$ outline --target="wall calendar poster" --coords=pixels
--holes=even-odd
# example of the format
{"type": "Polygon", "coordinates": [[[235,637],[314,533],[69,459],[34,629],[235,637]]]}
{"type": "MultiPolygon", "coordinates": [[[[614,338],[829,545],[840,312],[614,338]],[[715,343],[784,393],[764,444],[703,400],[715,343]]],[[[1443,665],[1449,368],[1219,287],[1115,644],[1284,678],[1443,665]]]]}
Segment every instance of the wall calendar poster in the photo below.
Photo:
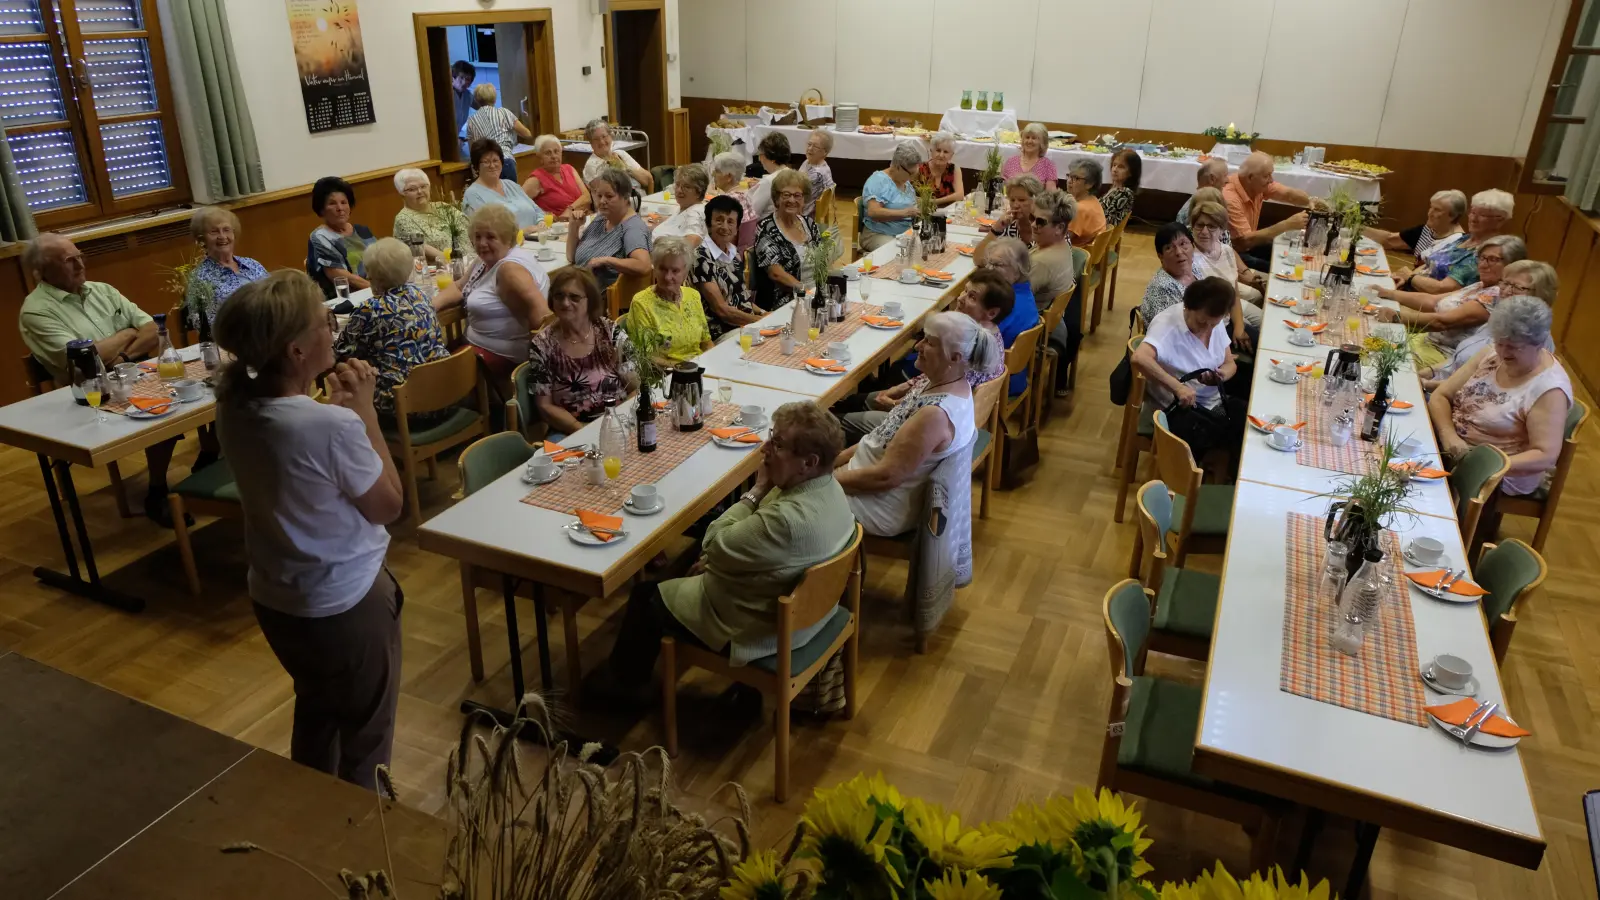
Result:
{"type": "Polygon", "coordinates": [[[359,21],[356,0],[286,0],[290,26],[308,127],[314,133],[372,123],[375,119],[359,21]]]}

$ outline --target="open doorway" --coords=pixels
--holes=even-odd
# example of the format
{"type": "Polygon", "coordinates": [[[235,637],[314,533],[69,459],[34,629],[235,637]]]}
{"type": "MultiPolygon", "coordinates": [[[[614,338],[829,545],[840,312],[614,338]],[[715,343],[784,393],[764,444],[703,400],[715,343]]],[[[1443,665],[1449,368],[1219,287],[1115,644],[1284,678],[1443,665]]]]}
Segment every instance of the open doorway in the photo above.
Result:
{"type": "Polygon", "coordinates": [[[666,113],[667,105],[666,46],[665,13],[662,0],[611,0],[607,20],[607,72],[613,122],[643,131],[649,138],[649,166],[668,159],[666,113]]]}
{"type": "MultiPolygon", "coordinates": [[[[464,112],[470,113],[470,93],[475,86],[488,83],[496,88],[496,105],[509,109],[534,135],[556,132],[558,124],[553,42],[549,10],[520,10],[501,12],[414,14],[414,18],[431,153],[446,163],[464,162],[466,155],[462,137],[464,112]],[[458,77],[467,84],[459,102],[454,83],[458,77]]],[[[531,153],[532,148],[524,143],[515,148],[519,157],[531,153]]]]}

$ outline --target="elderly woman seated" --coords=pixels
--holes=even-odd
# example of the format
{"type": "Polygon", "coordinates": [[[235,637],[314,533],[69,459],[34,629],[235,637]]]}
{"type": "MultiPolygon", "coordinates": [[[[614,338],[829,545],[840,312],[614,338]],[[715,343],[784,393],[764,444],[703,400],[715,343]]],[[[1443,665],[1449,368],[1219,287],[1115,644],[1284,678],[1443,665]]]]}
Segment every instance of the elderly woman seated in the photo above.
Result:
{"type": "Polygon", "coordinates": [[[475,180],[463,193],[463,209],[469,218],[478,210],[488,205],[503,205],[513,212],[519,229],[530,229],[543,224],[544,213],[514,180],[501,178],[502,167],[500,163],[502,150],[495,142],[483,138],[472,145],[470,157],[475,180]]]}
{"type": "Polygon", "coordinates": [[[593,205],[584,181],[572,166],[563,162],[563,145],[555,135],[545,134],[536,138],[533,143],[538,164],[522,184],[523,191],[548,215],[563,216],[571,206],[588,211],[593,205]]]}
{"type": "Polygon", "coordinates": [[[1182,303],[1186,290],[1196,281],[1196,267],[1194,263],[1194,238],[1188,227],[1176,222],[1168,222],[1158,228],[1154,237],[1154,248],[1161,266],[1147,285],[1141,305],[1141,314],[1147,326],[1162,312],[1168,308],[1182,303]]]}
{"type": "MultiPolygon", "coordinates": [[[[1500,283],[1496,304],[1514,296],[1533,296],[1551,307],[1555,303],[1558,287],[1557,271],[1546,262],[1521,260],[1506,265],[1500,283]]],[[[1425,391],[1431,391],[1492,343],[1491,331],[1487,321],[1458,343],[1447,359],[1432,367],[1419,369],[1425,391]]],[[[1553,353],[1556,348],[1551,339],[1545,348],[1553,353]]]]}
{"type": "Polygon", "coordinates": [[[623,193],[624,198],[633,193],[648,194],[654,190],[654,181],[650,173],[638,165],[637,161],[625,150],[615,149],[609,124],[601,119],[593,119],[585,126],[584,135],[593,153],[586,162],[582,173],[584,184],[591,185],[603,170],[612,169],[623,173],[632,183],[629,190],[623,193]]]}
{"type": "Polygon", "coordinates": [[[1078,211],[1071,228],[1075,244],[1086,246],[1107,228],[1107,216],[1096,194],[1100,186],[1103,173],[1099,162],[1087,159],[1078,159],[1069,164],[1065,182],[1067,189],[1078,205],[1078,211]]]}
{"type": "Polygon", "coordinates": [[[1031,174],[1022,174],[1007,180],[1004,188],[1009,208],[990,225],[979,229],[987,233],[975,250],[974,259],[976,264],[980,264],[991,237],[1006,237],[1017,238],[1027,245],[1035,243],[1034,225],[1035,219],[1034,201],[1045,189],[1045,185],[1031,174]]]}
{"type": "Polygon", "coordinates": [[[1009,180],[1025,174],[1032,175],[1043,184],[1053,186],[1059,179],[1058,171],[1053,161],[1048,158],[1049,135],[1048,130],[1042,123],[1034,122],[1022,128],[1020,134],[1020,151],[1017,155],[1006,158],[1002,165],[1001,172],[1002,177],[1009,180]]]}
{"type": "Polygon", "coordinates": [[[466,216],[454,206],[446,202],[430,200],[431,184],[426,173],[416,167],[398,170],[394,178],[396,188],[403,198],[403,207],[394,217],[393,236],[409,245],[421,245],[427,262],[435,264],[443,262],[447,253],[453,259],[463,259],[470,248],[466,216]]]}
{"type": "Polygon", "coordinates": [[[1419,260],[1418,269],[1431,269],[1431,261],[1427,258],[1445,250],[1466,236],[1462,223],[1466,217],[1468,206],[1466,195],[1461,190],[1441,190],[1431,197],[1424,223],[1399,232],[1387,231],[1373,227],[1363,229],[1364,236],[1381,244],[1386,250],[1411,254],[1419,260]]]}
{"type": "Polygon", "coordinates": [[[470,148],[484,139],[495,143],[500,150],[501,165],[497,176],[513,183],[518,180],[514,151],[519,139],[532,138],[532,133],[511,110],[497,105],[497,91],[493,84],[486,82],[474,86],[472,101],[474,110],[465,123],[466,138],[470,148]]]}
{"type": "MultiPolygon", "coordinates": [[[[385,429],[395,427],[394,388],[408,378],[411,368],[450,355],[436,312],[425,293],[409,280],[413,270],[413,258],[409,246],[394,238],[383,238],[367,250],[366,261],[373,297],[353,310],[334,348],[337,360],[363,359],[377,370],[373,404],[385,429]]],[[[447,409],[409,416],[411,428],[426,428],[441,422],[455,411],[447,409]]]]}
{"type": "Polygon", "coordinates": [[[469,232],[478,260],[465,278],[439,291],[432,300],[437,312],[464,305],[466,316],[466,339],[491,375],[492,382],[502,398],[510,398],[510,379],[515,367],[528,358],[530,328],[543,322],[550,312],[546,298],[550,282],[531,249],[516,246],[516,223],[509,208],[494,203],[476,211],[469,222],[469,232]]]}
{"type": "Polygon", "coordinates": [[[1184,292],[1181,305],[1169,306],[1152,320],[1131,361],[1147,378],[1146,402],[1158,409],[1179,408],[1208,410],[1213,422],[1198,421],[1198,415],[1172,415],[1171,430],[1188,443],[1197,461],[1214,449],[1237,449],[1245,426],[1245,400],[1224,394],[1223,387],[1237,372],[1226,321],[1235,301],[1233,289],[1225,280],[1211,276],[1191,283],[1184,292]],[[1179,378],[1198,370],[1202,373],[1191,382],[1180,382],[1179,378]]]}
{"type": "MultiPolygon", "coordinates": [[[[996,322],[1004,348],[1009,349],[1020,335],[1040,323],[1039,309],[1031,286],[1032,260],[1026,245],[1016,238],[998,238],[990,244],[984,266],[1012,284],[1015,301],[1009,314],[996,322]]],[[[1015,397],[1027,387],[1027,372],[1019,372],[1011,377],[1008,389],[1009,395],[1015,397]]]]}
{"type": "Polygon", "coordinates": [[[933,196],[936,206],[946,206],[959,202],[965,198],[961,168],[954,163],[955,145],[955,135],[941,131],[929,137],[930,158],[918,167],[916,179],[919,183],[933,186],[933,196]]]}
{"type": "Polygon", "coordinates": [[[825,191],[836,187],[827,158],[834,145],[833,131],[818,129],[813,131],[808,138],[805,150],[805,158],[797,171],[806,176],[811,183],[811,198],[808,202],[805,211],[806,216],[815,216],[815,205],[825,191]]]}
{"type": "Polygon", "coordinates": [[[1444,455],[1457,460],[1475,445],[1488,444],[1498,447],[1510,457],[1510,468],[1501,483],[1501,492],[1515,497],[1536,492],[1557,461],[1563,443],[1566,418],[1574,397],[1568,374],[1548,346],[1552,316],[1550,307],[1537,298],[1518,296],[1497,303],[1488,323],[1492,344],[1448,378],[1430,397],[1428,409],[1444,455]]]}
{"type": "Polygon", "coordinates": [[[628,328],[636,343],[645,343],[644,335],[648,334],[659,338],[661,346],[656,358],[667,368],[689,360],[713,346],[708,324],[699,293],[685,284],[693,252],[681,238],[665,237],[654,242],[650,252],[654,273],[654,284],[634,296],[628,314],[628,328]]]}
{"type": "Polygon", "coordinates": [[[1504,233],[1514,212],[1514,197],[1503,190],[1491,189],[1474,194],[1467,215],[1466,236],[1440,248],[1431,248],[1416,268],[1396,270],[1394,279],[1405,291],[1434,294],[1451,293],[1480,280],[1477,271],[1477,251],[1490,239],[1504,233]]]}
{"type": "Polygon", "coordinates": [[[1140,186],[1142,167],[1142,159],[1136,150],[1124,147],[1117,150],[1112,154],[1110,171],[1111,175],[1111,186],[1100,200],[1107,227],[1117,227],[1131,212],[1133,203],[1140,186]]]}
{"type": "Polygon", "coordinates": [[[568,265],[550,275],[549,301],[556,320],[533,335],[528,362],[528,392],[541,419],[548,425],[554,440],[572,434],[604,413],[607,403],[621,401],[633,391],[638,381],[628,354],[629,339],[624,328],[605,317],[605,306],[597,283],[589,271],[568,265]]]}
{"type": "Polygon", "coordinates": [[[1252,344],[1246,333],[1247,329],[1259,331],[1263,316],[1261,301],[1266,283],[1264,275],[1248,267],[1232,246],[1222,240],[1227,234],[1227,212],[1219,191],[1207,188],[1197,192],[1197,198],[1191,209],[1189,225],[1194,239],[1192,267],[1196,277],[1220,277],[1234,287],[1236,294],[1235,308],[1230,315],[1233,337],[1237,349],[1248,349],[1252,344]],[[1214,200],[1201,194],[1216,194],[1214,200]]]}
{"type": "Polygon", "coordinates": [[[820,230],[813,219],[804,215],[804,207],[809,198],[810,182],[795,170],[783,170],[773,177],[774,211],[759,222],[752,252],[757,305],[765,310],[777,309],[795,292],[803,292],[813,281],[805,248],[820,237],[820,230]]]}
{"type": "Polygon", "coordinates": [[[988,370],[999,351],[990,335],[972,318],[961,312],[941,312],[928,317],[917,350],[927,383],[910,388],[879,425],[854,446],[842,451],[837,460],[839,482],[849,496],[850,508],[869,534],[894,537],[912,529],[921,518],[929,478],[940,461],[953,454],[968,453],[976,430],[972,393],[967,374],[971,369],[988,370]]]}
{"type": "Polygon", "coordinates": [[[1510,235],[1501,235],[1485,240],[1478,249],[1476,270],[1480,281],[1443,296],[1428,293],[1380,290],[1380,296],[1400,302],[1400,309],[1384,308],[1377,313],[1378,321],[1391,322],[1398,321],[1422,331],[1412,342],[1419,366],[1433,367],[1447,359],[1457,344],[1487,321],[1498,296],[1505,266],[1526,258],[1526,246],[1520,238],[1510,235]]]}
{"type": "Polygon", "coordinates": [[[690,281],[703,299],[710,335],[714,341],[726,333],[759,321],[761,316],[746,285],[744,258],[736,244],[744,212],[740,203],[732,196],[717,196],[705,204],[709,235],[697,248],[690,281]]]}
{"type": "Polygon", "coordinates": [[[604,166],[588,186],[597,212],[586,228],[582,225],[587,213],[575,207],[568,210],[568,257],[573,263],[590,269],[603,289],[608,288],[622,274],[644,276],[650,274],[650,229],[635,211],[630,200],[631,183],[626,173],[604,166]]]}
{"type": "Polygon", "coordinates": [[[193,327],[199,329],[199,316],[204,315],[208,323],[214,320],[217,310],[239,287],[267,276],[265,268],[254,259],[235,255],[239,222],[234,213],[221,207],[206,206],[196,209],[190,220],[190,235],[202,249],[204,255],[191,271],[184,297],[184,319],[193,327]]]}
{"type": "Polygon", "coordinates": [[[704,166],[698,163],[691,163],[677,168],[672,186],[674,197],[678,205],[678,211],[657,225],[652,232],[653,239],[671,236],[683,238],[691,248],[697,248],[706,237],[707,231],[705,197],[709,180],[704,166]]]}
{"type": "Polygon", "coordinates": [[[639,583],[633,590],[608,664],[584,688],[614,701],[645,704],[655,695],[648,688],[662,638],[669,636],[744,660],[770,655],[779,599],[793,591],[807,569],[838,554],[854,538],[856,522],[834,470],[844,441],[834,417],[811,401],[798,401],[780,406],[772,416],[771,438],[761,446],[762,461],[752,488],[706,528],[699,559],[688,578],[639,583]]]}
{"type": "MultiPolygon", "coordinates": [[[[1030,266],[1030,287],[1041,316],[1062,293],[1073,295],[1076,282],[1076,269],[1069,237],[1071,223],[1076,213],[1076,202],[1067,194],[1057,189],[1049,189],[1034,200],[1033,226],[1034,244],[1030,266]]],[[[1082,338],[1081,319],[1081,298],[1074,295],[1069,301],[1054,332],[1045,338],[1055,347],[1062,360],[1074,360],[1082,338]]],[[[1057,384],[1053,386],[1058,395],[1065,396],[1069,366],[1057,366],[1057,384]]]]}
{"type": "Polygon", "coordinates": [[[755,216],[748,192],[744,187],[744,162],[739,153],[728,151],[716,155],[713,160],[711,174],[713,183],[708,197],[728,196],[738,201],[743,209],[738,246],[741,252],[748,249],[753,245],[760,217],[755,216]]]}
{"type": "Polygon", "coordinates": [[[336,295],[335,284],[341,280],[352,290],[367,288],[362,262],[365,250],[377,239],[366,226],[352,223],[351,216],[356,200],[353,187],[341,178],[330,176],[319,179],[314,185],[311,197],[311,206],[323,223],[311,233],[306,254],[307,273],[316,281],[326,297],[331,299],[336,295]]]}
{"type": "Polygon", "coordinates": [[[757,145],[756,160],[765,173],[760,180],[749,192],[750,203],[757,218],[768,216],[773,210],[773,179],[776,174],[789,168],[791,153],[787,138],[782,134],[774,132],[766,135],[757,145]]]}
{"type": "Polygon", "coordinates": [[[908,230],[917,211],[917,197],[913,181],[915,173],[922,162],[922,151],[915,140],[903,140],[897,143],[889,166],[870,175],[863,186],[861,195],[865,213],[859,235],[859,243],[863,251],[870,253],[908,230]]]}

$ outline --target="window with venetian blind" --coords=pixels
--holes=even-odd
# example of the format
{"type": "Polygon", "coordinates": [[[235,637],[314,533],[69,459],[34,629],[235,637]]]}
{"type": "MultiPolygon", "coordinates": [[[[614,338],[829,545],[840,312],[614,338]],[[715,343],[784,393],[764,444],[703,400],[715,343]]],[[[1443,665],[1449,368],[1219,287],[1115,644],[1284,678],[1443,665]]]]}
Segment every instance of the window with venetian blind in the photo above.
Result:
{"type": "Polygon", "coordinates": [[[189,199],[169,87],[154,0],[0,0],[0,121],[26,198],[40,228],[49,228],[131,213],[189,199]]]}

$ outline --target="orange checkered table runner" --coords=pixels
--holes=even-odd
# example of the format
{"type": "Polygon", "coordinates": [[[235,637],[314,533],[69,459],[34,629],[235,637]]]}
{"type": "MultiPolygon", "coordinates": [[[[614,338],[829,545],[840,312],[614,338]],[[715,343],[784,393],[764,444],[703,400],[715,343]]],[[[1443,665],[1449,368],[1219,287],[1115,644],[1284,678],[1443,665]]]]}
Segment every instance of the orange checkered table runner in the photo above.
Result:
{"type": "MultiPolygon", "coordinates": [[[[177,402],[172,390],[166,381],[155,374],[154,364],[147,370],[141,365],[142,377],[135,382],[129,394],[130,398],[134,397],[154,399],[170,399],[177,402]]],[[[185,378],[203,381],[209,374],[202,360],[195,360],[185,363],[185,378]]],[[[132,404],[128,400],[115,403],[107,403],[103,407],[106,411],[121,413],[131,408],[132,404]]]]}
{"type": "MultiPolygon", "coordinates": [[[[1338,346],[1348,343],[1363,346],[1376,319],[1374,315],[1358,313],[1353,316],[1358,322],[1357,329],[1352,333],[1347,327],[1347,319],[1352,317],[1330,318],[1326,306],[1320,306],[1314,321],[1329,326],[1315,336],[1318,342],[1325,346],[1338,346]]],[[[1291,316],[1292,321],[1308,322],[1307,317],[1291,316]]]]}
{"type": "Polygon", "coordinates": [[[797,340],[794,352],[788,355],[783,354],[780,337],[768,337],[759,345],[742,355],[743,360],[792,369],[803,369],[805,359],[816,357],[825,357],[828,343],[845,340],[863,326],[862,317],[868,315],[878,315],[882,313],[882,306],[846,301],[846,318],[840,323],[832,323],[820,330],[818,340],[803,343],[797,340]]]}
{"type": "MultiPolygon", "coordinates": [[[[523,503],[563,512],[572,512],[579,507],[609,514],[620,510],[633,486],[656,483],[710,441],[710,428],[730,425],[739,411],[738,405],[716,402],[703,427],[699,431],[683,432],[675,430],[666,414],[657,415],[657,449],[651,454],[640,454],[631,436],[625,449],[618,478],[603,486],[590,485],[580,466],[563,467],[563,474],[553,482],[536,487],[522,499],[523,503]]],[[[728,453],[748,453],[754,450],[730,449],[728,453]]]]}
{"type": "MultiPolygon", "coordinates": [[[[942,253],[931,255],[922,263],[924,269],[947,270],[961,254],[954,250],[947,250],[942,253]]],[[[896,260],[874,268],[870,277],[882,280],[897,280],[905,267],[903,263],[896,260]]]]}
{"type": "MultiPolygon", "coordinates": [[[[1365,475],[1371,470],[1374,445],[1361,440],[1353,434],[1343,447],[1337,447],[1328,441],[1329,426],[1340,410],[1336,408],[1321,406],[1323,380],[1302,375],[1297,385],[1296,402],[1296,421],[1306,421],[1306,425],[1302,430],[1302,445],[1296,455],[1298,464],[1356,475],[1365,475]]],[[[1352,429],[1359,427],[1359,411],[1352,429]]]]}
{"type": "Polygon", "coordinates": [[[1399,561],[1400,543],[1397,534],[1385,530],[1380,539],[1385,558],[1382,569],[1389,578],[1389,588],[1376,623],[1367,633],[1359,655],[1352,657],[1331,648],[1329,638],[1335,625],[1336,609],[1315,596],[1321,577],[1325,546],[1323,517],[1289,512],[1282,657],[1280,665],[1280,689],[1291,694],[1422,727],[1427,725],[1410,600],[1399,561]]]}

